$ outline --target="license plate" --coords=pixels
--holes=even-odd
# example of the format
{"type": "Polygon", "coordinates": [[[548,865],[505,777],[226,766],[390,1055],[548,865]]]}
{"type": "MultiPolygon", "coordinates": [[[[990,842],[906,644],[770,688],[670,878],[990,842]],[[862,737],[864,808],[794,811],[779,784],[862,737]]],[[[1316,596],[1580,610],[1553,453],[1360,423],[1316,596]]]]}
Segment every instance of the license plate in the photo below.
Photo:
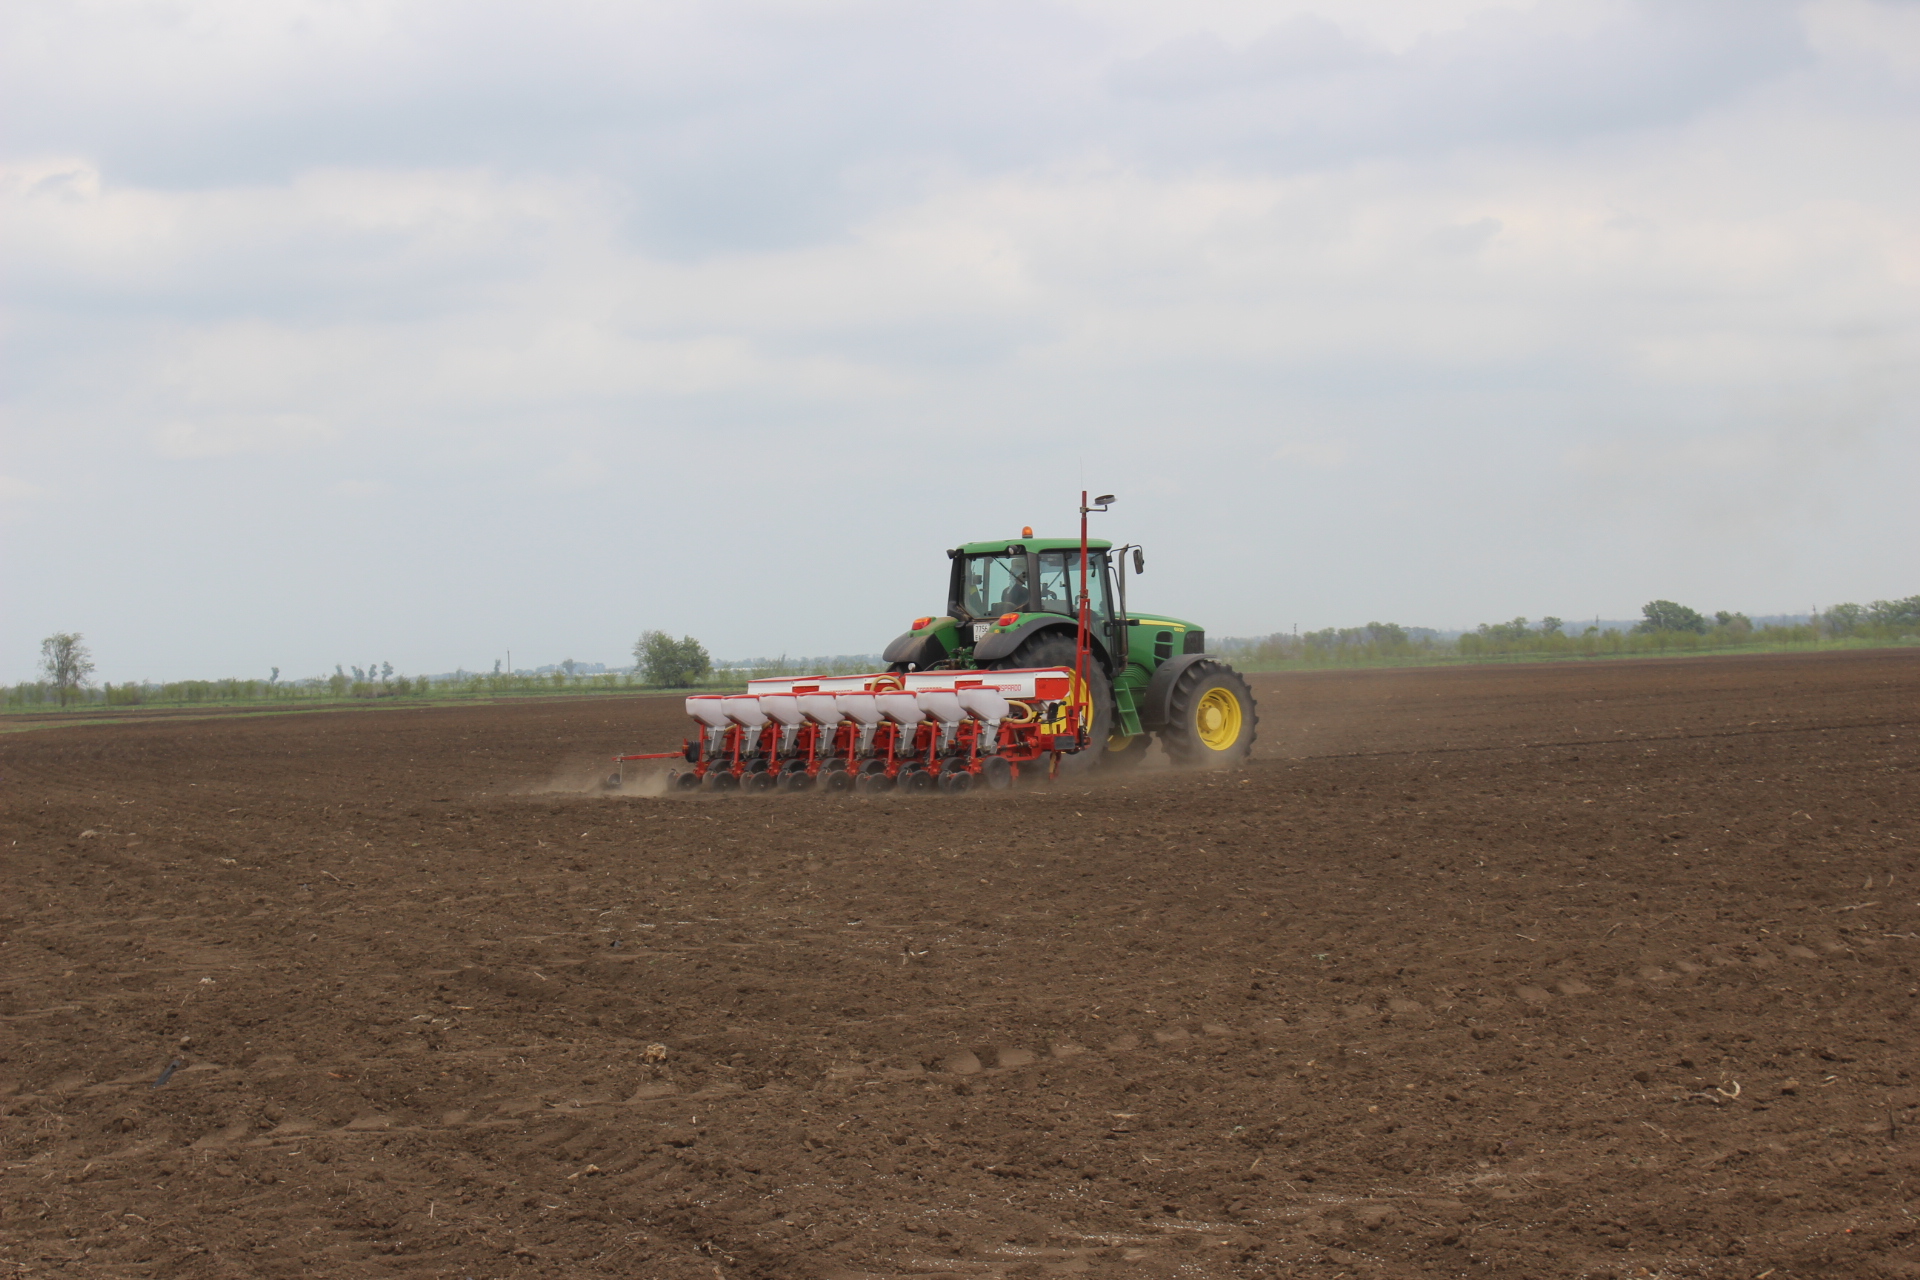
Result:
{"type": "Polygon", "coordinates": [[[991,624],[984,622],[976,622],[973,626],[973,639],[977,643],[985,638],[990,630],[991,624]]]}

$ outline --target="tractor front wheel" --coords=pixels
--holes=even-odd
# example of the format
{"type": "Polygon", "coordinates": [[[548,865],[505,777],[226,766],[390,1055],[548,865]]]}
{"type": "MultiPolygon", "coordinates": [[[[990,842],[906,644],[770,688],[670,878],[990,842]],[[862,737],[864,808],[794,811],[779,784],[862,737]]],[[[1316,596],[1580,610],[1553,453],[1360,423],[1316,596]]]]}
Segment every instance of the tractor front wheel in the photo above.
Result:
{"type": "Polygon", "coordinates": [[[1210,659],[1196,662],[1180,673],[1168,702],[1168,719],[1160,739],[1176,767],[1221,769],[1237,767],[1247,759],[1256,736],[1257,716],[1251,691],[1244,678],[1227,665],[1210,659]]]}
{"type": "Polygon", "coordinates": [[[1130,737],[1114,737],[1109,739],[1099,762],[1102,769],[1114,771],[1130,771],[1139,767],[1152,745],[1152,736],[1144,732],[1130,737]]]}

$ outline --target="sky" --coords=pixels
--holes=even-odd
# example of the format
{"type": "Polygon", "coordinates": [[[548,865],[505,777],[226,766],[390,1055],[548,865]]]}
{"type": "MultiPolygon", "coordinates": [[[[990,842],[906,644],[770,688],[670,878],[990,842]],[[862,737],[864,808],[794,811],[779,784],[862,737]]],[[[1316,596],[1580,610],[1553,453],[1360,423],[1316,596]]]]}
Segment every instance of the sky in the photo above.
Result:
{"type": "Polygon", "coordinates": [[[1920,593],[1920,4],[1912,0],[1341,0],[602,3],[598,0],[13,0],[0,11],[0,680],[32,679],[42,636],[81,631],[107,680],[310,675],[380,661],[410,672],[625,660],[642,629],[696,635],[718,656],[870,653],[944,601],[948,546],[1015,533],[1071,534],[1081,489],[1118,495],[1093,534],[1147,548],[1132,601],[1232,636],[1383,621],[1453,629],[1515,616],[1630,617],[1650,598],[1763,614],[1920,593]]]}

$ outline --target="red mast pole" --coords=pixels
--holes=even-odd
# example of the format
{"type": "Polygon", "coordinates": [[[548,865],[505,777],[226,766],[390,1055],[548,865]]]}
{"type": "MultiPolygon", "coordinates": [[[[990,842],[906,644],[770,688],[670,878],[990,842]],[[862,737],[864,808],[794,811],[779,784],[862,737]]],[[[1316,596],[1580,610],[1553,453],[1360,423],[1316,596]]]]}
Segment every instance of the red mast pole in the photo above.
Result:
{"type": "Polygon", "coordinates": [[[1086,727],[1079,720],[1079,698],[1086,687],[1085,669],[1089,649],[1090,609],[1088,586],[1088,492],[1083,490],[1080,511],[1081,534],[1080,593],[1077,615],[1075,674],[1076,679],[1075,732],[1081,746],[1085,746],[1086,727]]]}

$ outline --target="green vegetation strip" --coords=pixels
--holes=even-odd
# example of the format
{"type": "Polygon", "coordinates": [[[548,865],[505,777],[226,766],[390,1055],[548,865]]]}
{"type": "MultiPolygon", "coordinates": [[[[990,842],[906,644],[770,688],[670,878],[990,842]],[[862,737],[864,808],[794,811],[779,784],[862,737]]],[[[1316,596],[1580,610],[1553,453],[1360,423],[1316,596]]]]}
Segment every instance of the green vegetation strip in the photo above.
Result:
{"type": "Polygon", "coordinates": [[[1254,649],[1226,655],[1240,671],[1269,672],[1372,668],[1685,657],[1716,657],[1752,654],[1912,648],[1920,648],[1920,639],[1905,637],[1896,639],[1832,639],[1819,641],[1737,644],[1679,644],[1662,647],[1648,646],[1587,648],[1579,646],[1496,649],[1489,651],[1464,652],[1437,645],[1427,649],[1411,644],[1404,649],[1375,646],[1354,646],[1295,656],[1254,649]]]}
{"type": "MultiPolygon", "coordinates": [[[[71,724],[124,723],[131,719],[181,718],[182,708],[208,715],[487,704],[510,700],[601,695],[664,696],[744,690],[754,678],[805,675],[849,675],[876,669],[878,658],[862,657],[786,659],[715,669],[699,640],[649,630],[636,642],[634,671],[581,673],[570,658],[552,673],[495,672],[412,678],[395,674],[390,664],[294,682],[249,679],[89,685],[93,662],[79,634],[59,633],[42,642],[42,665],[48,680],[7,687],[0,716],[13,721],[3,731],[71,724]]],[[[1653,657],[1683,657],[1920,647],[1920,596],[1834,606],[1803,624],[1757,626],[1743,614],[1720,612],[1711,618],[1673,601],[1655,600],[1642,607],[1644,619],[1630,630],[1589,627],[1575,634],[1558,617],[1487,624],[1451,639],[1390,623],[1219,642],[1218,653],[1243,671],[1267,672],[1653,657]]]]}

